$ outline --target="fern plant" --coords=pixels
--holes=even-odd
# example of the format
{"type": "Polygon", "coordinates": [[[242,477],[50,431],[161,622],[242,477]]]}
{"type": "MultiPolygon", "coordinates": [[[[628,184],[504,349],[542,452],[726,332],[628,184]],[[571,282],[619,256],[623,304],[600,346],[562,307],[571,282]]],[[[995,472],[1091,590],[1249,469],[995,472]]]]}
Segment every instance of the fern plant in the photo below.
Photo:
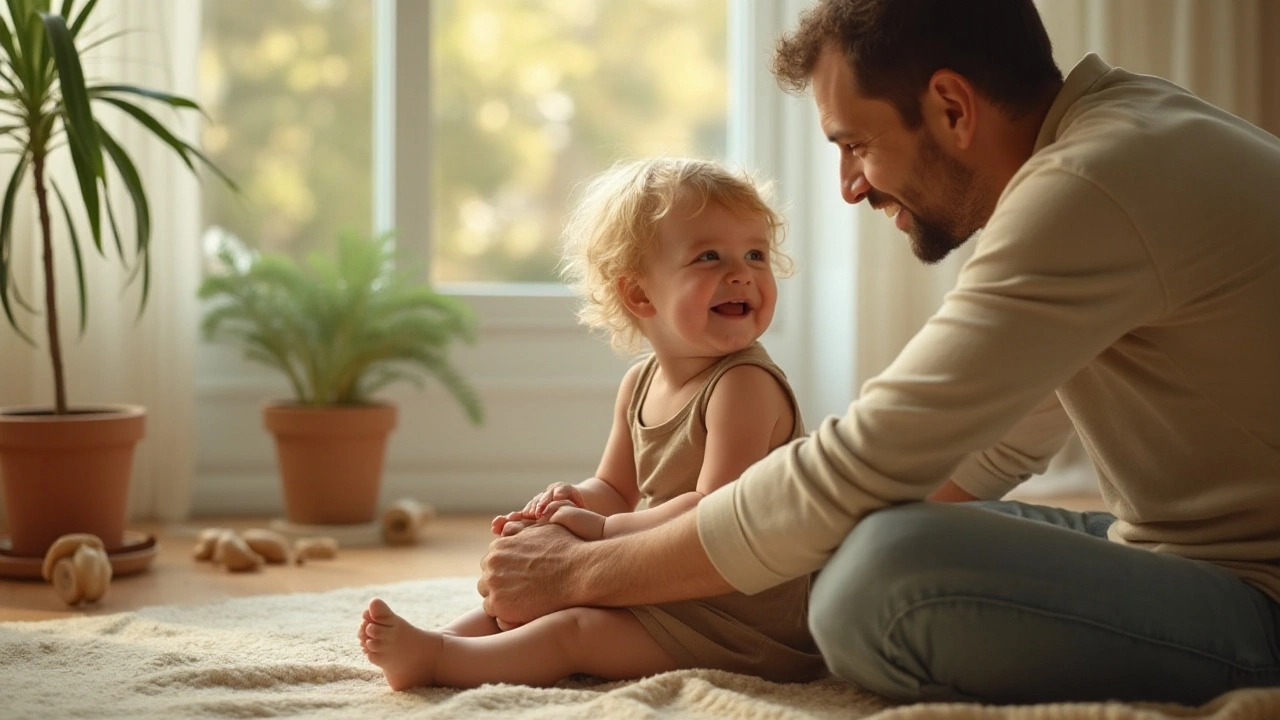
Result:
{"type": "Polygon", "coordinates": [[[424,378],[432,375],[457,399],[474,425],[483,422],[482,406],[474,390],[448,358],[449,345],[456,340],[474,342],[475,319],[467,304],[440,294],[397,266],[391,233],[369,238],[346,232],[339,237],[336,257],[314,252],[303,266],[284,256],[238,250],[224,243],[217,254],[225,269],[207,277],[199,288],[199,297],[213,303],[201,321],[205,339],[230,341],[243,346],[245,357],[280,370],[289,379],[297,403],[315,406],[361,404],[390,383],[408,380],[421,388],[424,378]]]}

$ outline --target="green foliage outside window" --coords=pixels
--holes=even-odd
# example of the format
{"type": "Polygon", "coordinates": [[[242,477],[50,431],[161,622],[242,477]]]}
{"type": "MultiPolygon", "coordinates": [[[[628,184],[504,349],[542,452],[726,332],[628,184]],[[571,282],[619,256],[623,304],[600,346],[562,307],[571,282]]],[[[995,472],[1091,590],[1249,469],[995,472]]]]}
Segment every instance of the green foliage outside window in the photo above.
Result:
{"type": "MultiPolygon", "coordinates": [[[[400,92],[430,91],[433,115],[426,147],[431,157],[431,187],[423,189],[422,202],[431,204],[432,281],[554,281],[558,238],[574,186],[620,159],[660,153],[724,156],[727,96],[727,0],[430,0],[430,64],[420,79],[399,77],[400,92]]],[[[258,247],[300,257],[340,229],[372,227],[373,0],[205,0],[205,46],[202,52],[202,99],[216,120],[204,137],[211,158],[244,184],[244,200],[209,194],[205,220],[258,247]]]]}

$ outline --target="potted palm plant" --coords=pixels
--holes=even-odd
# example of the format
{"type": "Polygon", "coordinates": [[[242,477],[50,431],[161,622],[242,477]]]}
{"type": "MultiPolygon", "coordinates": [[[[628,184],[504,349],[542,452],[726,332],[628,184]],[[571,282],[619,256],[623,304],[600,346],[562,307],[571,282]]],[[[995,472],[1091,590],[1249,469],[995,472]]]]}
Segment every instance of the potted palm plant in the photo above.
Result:
{"type": "Polygon", "coordinates": [[[455,397],[475,425],[483,421],[482,407],[474,390],[449,360],[448,349],[454,340],[474,341],[474,316],[461,300],[439,294],[397,263],[392,235],[384,234],[370,239],[346,232],[339,237],[336,256],[314,253],[303,266],[284,256],[247,251],[234,242],[224,243],[218,254],[223,269],[206,277],[199,290],[200,299],[210,302],[201,327],[206,340],[228,340],[243,347],[245,357],[281,371],[293,391],[293,400],[268,403],[264,410],[265,425],[274,435],[288,521],[297,525],[370,523],[376,514],[386,440],[396,421],[396,406],[373,400],[373,394],[395,381],[409,381],[421,387],[425,376],[433,376],[455,397]]]}
{"type": "Polygon", "coordinates": [[[141,278],[141,310],[145,308],[150,280],[150,211],[143,182],[130,155],[98,119],[97,109],[110,106],[130,117],[175,152],[192,171],[196,160],[217,171],[197,149],[173,134],[146,109],[155,102],[178,110],[201,110],[193,100],[133,85],[85,81],[81,54],[99,43],[83,40],[98,1],[63,0],[55,12],[49,0],[8,0],[9,17],[0,17],[0,111],[6,118],[0,129],[14,163],[0,205],[0,305],[11,328],[27,342],[36,343],[18,320],[18,310],[42,315],[55,392],[52,406],[0,409],[0,474],[3,478],[12,553],[39,557],[59,535],[80,531],[100,536],[109,552],[123,545],[133,448],[144,432],[144,409],[135,406],[79,407],[68,404],[54,266],[54,210],[65,222],[65,241],[70,246],[79,298],[79,327],[83,333],[86,321],[86,255],[75,217],[88,226],[87,240],[105,258],[103,235],[113,238],[117,258],[130,269],[130,279],[141,278]],[[14,280],[14,245],[25,238],[15,231],[14,210],[29,175],[39,214],[38,252],[43,261],[43,307],[40,313],[14,280]],[[108,191],[108,182],[123,184],[132,206],[134,242],[124,243],[108,191]],[[63,188],[50,177],[50,162],[65,151],[75,170],[76,186],[63,188]]]}

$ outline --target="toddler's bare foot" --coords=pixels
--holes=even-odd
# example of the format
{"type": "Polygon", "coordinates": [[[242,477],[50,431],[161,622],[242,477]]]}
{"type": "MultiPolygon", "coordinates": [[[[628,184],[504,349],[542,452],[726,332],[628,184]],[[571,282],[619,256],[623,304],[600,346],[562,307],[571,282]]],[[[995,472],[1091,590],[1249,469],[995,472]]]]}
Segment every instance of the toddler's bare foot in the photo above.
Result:
{"type": "Polygon", "coordinates": [[[396,691],[434,684],[436,665],[443,646],[443,638],[440,634],[417,628],[393,612],[383,600],[374,598],[363,615],[359,635],[362,647],[370,661],[382,669],[389,686],[396,691]]]}

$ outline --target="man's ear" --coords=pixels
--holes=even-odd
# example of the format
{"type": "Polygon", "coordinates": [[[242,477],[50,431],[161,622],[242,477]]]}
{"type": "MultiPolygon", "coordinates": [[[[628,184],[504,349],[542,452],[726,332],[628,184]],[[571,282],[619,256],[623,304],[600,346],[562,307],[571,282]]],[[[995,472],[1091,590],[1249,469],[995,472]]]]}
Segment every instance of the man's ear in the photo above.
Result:
{"type": "Polygon", "coordinates": [[[635,317],[643,319],[652,317],[656,314],[656,310],[649,299],[645,290],[640,282],[630,277],[624,276],[617,279],[617,288],[624,305],[635,317]]]}
{"type": "Polygon", "coordinates": [[[938,138],[949,137],[953,146],[960,150],[968,149],[976,134],[978,118],[979,98],[973,85],[963,76],[951,70],[943,69],[934,73],[922,98],[922,112],[925,120],[938,138]]]}

